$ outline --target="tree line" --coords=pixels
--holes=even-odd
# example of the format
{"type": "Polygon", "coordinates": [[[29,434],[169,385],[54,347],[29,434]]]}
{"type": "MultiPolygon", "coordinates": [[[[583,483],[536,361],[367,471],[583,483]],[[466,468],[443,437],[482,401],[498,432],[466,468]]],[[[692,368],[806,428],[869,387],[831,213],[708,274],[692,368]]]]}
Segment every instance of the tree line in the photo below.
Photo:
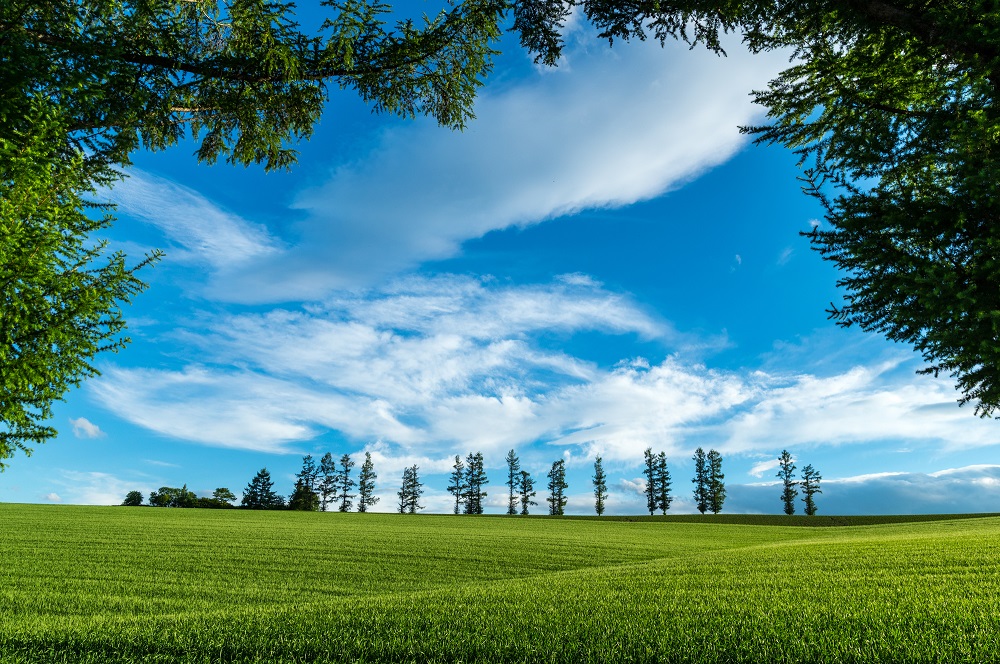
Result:
{"type": "MultiPolygon", "coordinates": [[[[348,453],[337,460],[328,452],[316,463],[312,455],[304,456],[301,470],[297,473],[293,490],[288,499],[276,492],[269,471],[262,467],[244,489],[239,508],[267,510],[327,511],[335,506],[338,512],[366,512],[381,499],[374,495],[376,475],[370,452],[366,453],[356,481],[352,475],[355,463],[348,453]]],[[[483,515],[489,481],[481,451],[455,457],[447,490],[454,498],[454,514],[483,515]]],[[[695,473],[692,479],[694,504],[701,514],[721,512],[726,496],[721,454],[715,448],[706,452],[699,446],[692,457],[695,473]]],[[[785,449],[779,459],[779,477],[782,481],[782,503],[785,514],[792,515],[795,511],[794,501],[801,487],[807,516],[817,514],[815,496],[820,493],[821,474],[810,465],[803,467],[801,479],[794,479],[795,466],[789,452],[785,449]]],[[[644,451],[644,492],[650,516],[659,511],[665,516],[673,501],[672,482],[665,452],[644,451]]],[[[507,468],[507,515],[530,515],[530,506],[537,506],[535,480],[527,470],[522,469],[516,451],[512,448],[505,457],[507,468]]],[[[185,486],[179,488],[163,487],[149,494],[148,505],[156,507],[209,508],[233,508],[237,497],[227,488],[217,488],[211,498],[197,496],[185,486]]],[[[403,469],[397,505],[398,513],[414,514],[426,508],[419,503],[425,488],[419,477],[419,466],[415,464],[403,469]]],[[[548,515],[563,516],[568,501],[565,458],[554,461],[547,475],[548,515]]],[[[597,455],[592,478],[595,511],[598,516],[604,515],[608,494],[607,479],[602,457],[597,455]]],[[[140,491],[129,491],[122,505],[141,506],[144,498],[140,491]]]]}

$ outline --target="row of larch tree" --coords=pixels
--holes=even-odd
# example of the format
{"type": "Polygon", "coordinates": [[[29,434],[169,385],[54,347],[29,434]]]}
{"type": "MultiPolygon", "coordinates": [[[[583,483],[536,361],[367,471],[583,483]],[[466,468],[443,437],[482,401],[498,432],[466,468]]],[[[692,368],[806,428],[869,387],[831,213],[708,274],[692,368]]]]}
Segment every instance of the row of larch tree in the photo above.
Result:
{"type": "Polygon", "coordinates": [[[792,516],[795,512],[795,499],[799,493],[797,487],[801,487],[803,496],[804,510],[806,515],[811,516],[815,515],[817,511],[814,496],[821,493],[820,484],[822,478],[819,472],[810,464],[803,467],[801,478],[796,481],[794,473],[796,469],[793,458],[787,450],[783,450],[779,460],[779,471],[776,476],[782,480],[782,491],[781,498],[785,514],[792,516]]]}
{"type": "MultiPolygon", "coordinates": [[[[269,471],[262,467],[244,490],[240,507],[248,509],[287,509],[305,511],[327,511],[335,506],[338,512],[366,512],[380,500],[374,493],[377,476],[370,453],[366,452],[357,480],[351,474],[356,464],[349,454],[342,455],[338,461],[328,452],[316,463],[312,455],[306,455],[288,500],[276,492],[269,471]]],[[[474,452],[464,458],[456,454],[447,490],[454,498],[454,514],[483,515],[488,481],[482,452],[474,452]]],[[[692,457],[695,469],[693,499],[700,514],[721,512],[726,496],[721,454],[715,448],[706,452],[699,446],[692,457]]],[[[810,465],[803,467],[801,479],[794,479],[795,466],[789,452],[784,450],[778,460],[784,512],[789,515],[795,512],[795,501],[801,487],[806,515],[813,516],[817,510],[814,497],[820,492],[821,475],[810,465]]],[[[667,513],[674,499],[666,453],[644,450],[644,493],[650,515],[667,513]]],[[[529,515],[530,506],[537,506],[534,477],[522,468],[516,451],[511,449],[506,456],[507,472],[507,515],[529,515]]],[[[150,494],[149,505],[165,507],[234,507],[235,497],[228,488],[216,489],[212,498],[199,498],[185,486],[180,489],[164,487],[150,494]]],[[[404,468],[397,506],[397,512],[413,514],[425,508],[419,503],[425,488],[419,477],[419,467],[415,464],[404,468]]],[[[548,474],[548,514],[562,516],[568,503],[565,458],[553,462],[548,474]]],[[[607,477],[599,454],[594,461],[593,487],[595,512],[599,516],[604,515],[608,496],[607,477]]],[[[144,496],[137,491],[131,491],[123,505],[142,505],[144,496]]]]}

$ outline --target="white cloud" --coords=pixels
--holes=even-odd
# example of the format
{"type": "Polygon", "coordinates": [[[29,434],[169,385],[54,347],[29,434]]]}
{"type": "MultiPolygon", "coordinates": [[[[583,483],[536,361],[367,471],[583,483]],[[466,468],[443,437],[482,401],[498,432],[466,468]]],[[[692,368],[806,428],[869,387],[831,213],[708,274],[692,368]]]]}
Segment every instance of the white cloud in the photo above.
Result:
{"type": "Polygon", "coordinates": [[[232,269],[251,260],[258,260],[277,251],[277,243],[262,226],[250,223],[235,214],[224,210],[198,192],[161,177],[133,168],[126,179],[105,192],[109,199],[117,204],[119,212],[157,227],[179,247],[168,252],[170,260],[202,263],[218,270],[232,269]]]}
{"type": "Polygon", "coordinates": [[[58,503],[62,501],[61,497],[57,493],[51,492],[44,496],[44,499],[48,502],[58,503]]]}
{"type": "MultiPolygon", "coordinates": [[[[973,418],[956,404],[948,381],[913,375],[911,365],[896,358],[871,367],[844,365],[827,374],[716,370],[674,354],[656,361],[636,357],[609,367],[542,342],[554,330],[567,335],[585,331],[635,335],[669,344],[687,342],[667,324],[652,318],[627,297],[579,277],[530,286],[503,286],[490,281],[451,276],[400,280],[383,289],[341,294],[303,309],[240,314],[211,319],[182,333],[203,363],[173,370],[109,368],[90,388],[104,406],[125,419],[166,436],[218,446],[276,452],[332,429],[359,443],[384,441],[379,462],[397,470],[413,461],[424,467],[444,467],[451,454],[477,449],[489,455],[530,445],[536,453],[571,450],[571,464],[601,454],[608,460],[636,461],[648,445],[677,458],[706,441],[728,454],[772,454],[776,441],[788,448],[891,441],[931,441],[946,448],[996,445],[994,423],[973,418]]],[[[755,475],[773,467],[770,460],[750,470],[755,475]]]]}
{"type": "Polygon", "coordinates": [[[778,467],[780,462],[777,458],[773,459],[762,461],[755,464],[748,472],[748,474],[754,477],[760,478],[766,473],[778,467]]]}
{"type": "Polygon", "coordinates": [[[99,426],[91,422],[85,418],[81,417],[76,419],[70,418],[69,421],[73,430],[74,435],[78,438],[83,438],[92,439],[104,437],[105,433],[101,430],[99,426]]]}
{"type": "Polygon", "coordinates": [[[951,468],[929,473],[930,477],[938,478],[947,477],[971,477],[986,475],[993,477],[1000,477],[1000,465],[994,464],[975,464],[957,468],[951,468]]]}
{"type": "Polygon", "coordinates": [[[178,464],[158,460],[150,459],[143,460],[148,464],[160,467],[175,468],[179,468],[182,467],[178,464]]]}
{"type": "Polygon", "coordinates": [[[644,449],[647,437],[676,442],[678,427],[722,411],[745,397],[737,379],[670,359],[653,367],[641,357],[606,370],[587,360],[539,345],[536,337],[554,330],[569,333],[587,331],[686,341],[666,324],[654,320],[622,294],[610,292],[585,278],[559,279],[545,286],[502,287],[466,277],[401,280],[383,291],[342,295],[308,309],[232,316],[211,321],[207,330],[190,329],[182,335],[198,348],[199,357],[216,365],[191,365],[176,371],[111,368],[91,388],[103,405],[128,420],[164,435],[221,446],[277,451],[290,442],[308,439],[330,427],[359,440],[383,439],[404,447],[437,445],[429,450],[433,458],[445,458],[454,446],[472,446],[485,452],[540,438],[552,444],[601,449],[610,459],[644,449]]]}
{"type": "Polygon", "coordinates": [[[634,480],[624,479],[619,480],[615,487],[619,491],[630,496],[644,496],[648,484],[644,478],[638,478],[634,480]]]}
{"type": "Polygon", "coordinates": [[[768,374],[759,371],[752,378],[756,383],[757,396],[749,409],[731,418],[721,427],[727,438],[724,448],[732,452],[769,449],[777,441],[789,448],[822,444],[844,444],[893,440],[939,441],[945,449],[956,449],[997,445],[995,422],[973,418],[969,409],[957,407],[954,387],[947,380],[914,375],[912,362],[903,363],[898,359],[871,366],[853,366],[828,376],[768,374]]]}
{"type": "MultiPolygon", "coordinates": [[[[965,513],[1000,512],[1000,465],[975,465],[927,473],[890,471],[835,478],[824,478],[821,483],[822,494],[816,497],[821,514],[882,514],[965,513]]],[[[777,513],[780,509],[780,488],[777,483],[759,484],[727,485],[727,511],[777,513]]],[[[796,506],[801,514],[801,500],[796,500],[796,506]]]]}
{"type": "Polygon", "coordinates": [[[370,151],[332,169],[325,183],[300,192],[294,206],[306,217],[290,228],[289,250],[272,254],[220,277],[211,291],[219,297],[249,302],[314,300],[338,289],[364,287],[427,261],[455,256],[463,242],[497,229],[533,224],[586,209],[622,206],[657,196],[728,159],[746,143],[737,126],[754,122],[762,111],[750,102],[749,91],[766,83],[786,61],[780,54],[750,55],[734,46],[728,59],[680,44],[636,43],[594,48],[591,35],[582,43],[571,43],[567,52],[572,65],[537,75],[515,85],[486,87],[476,104],[476,120],[463,132],[449,132],[424,119],[384,131],[370,151]]]}
{"type": "Polygon", "coordinates": [[[138,488],[112,474],[101,472],[75,471],[64,470],[59,472],[53,481],[62,487],[60,499],[70,504],[113,505],[120,504],[124,499],[128,491],[138,488]]]}

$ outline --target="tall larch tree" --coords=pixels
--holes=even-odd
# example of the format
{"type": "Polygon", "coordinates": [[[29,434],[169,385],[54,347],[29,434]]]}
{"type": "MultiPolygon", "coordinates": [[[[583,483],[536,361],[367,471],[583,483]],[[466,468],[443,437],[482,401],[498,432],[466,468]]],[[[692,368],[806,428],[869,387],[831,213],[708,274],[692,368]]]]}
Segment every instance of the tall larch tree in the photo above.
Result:
{"type": "Polygon", "coordinates": [[[465,485],[466,489],[465,498],[465,513],[478,515],[484,513],[484,503],[487,493],[483,488],[489,481],[485,472],[483,456],[481,452],[468,455],[466,462],[465,485]]]}
{"type": "Polygon", "coordinates": [[[592,479],[594,487],[595,505],[595,511],[598,516],[602,516],[605,511],[605,503],[608,495],[607,488],[607,478],[604,470],[601,456],[597,454],[594,465],[594,474],[592,479]]]}
{"type": "Polygon", "coordinates": [[[320,497],[320,509],[325,512],[332,501],[331,500],[336,494],[337,489],[336,485],[337,471],[336,462],[333,456],[330,452],[326,452],[320,460],[319,473],[317,484],[317,492],[320,497]]]}
{"type": "Polygon", "coordinates": [[[549,504],[549,514],[561,516],[564,515],[564,510],[568,500],[565,495],[565,492],[568,488],[565,475],[565,459],[559,459],[553,463],[551,468],[547,475],[549,479],[548,485],[549,497],[546,499],[549,504]]]}
{"type": "Polygon", "coordinates": [[[518,483],[520,479],[520,461],[514,449],[510,449],[505,459],[508,469],[508,477],[507,484],[509,491],[508,506],[507,515],[517,515],[517,507],[519,500],[519,490],[518,483]]]}
{"type": "Polygon", "coordinates": [[[520,470],[519,490],[520,492],[519,497],[521,508],[520,515],[529,515],[529,506],[539,504],[532,499],[536,496],[536,492],[534,488],[534,480],[528,471],[520,470]]]}
{"type": "Polygon", "coordinates": [[[358,490],[359,492],[358,496],[359,500],[357,508],[358,512],[367,512],[369,507],[373,506],[379,502],[379,497],[374,495],[375,482],[377,475],[374,470],[374,466],[370,452],[366,452],[364,461],[361,467],[359,478],[358,490]]]}
{"type": "Polygon", "coordinates": [[[673,499],[671,493],[671,477],[669,471],[665,452],[661,451],[656,455],[655,476],[655,497],[657,509],[661,510],[661,514],[665,515],[669,509],[673,499]]]}
{"type": "Polygon", "coordinates": [[[356,494],[350,492],[357,485],[355,481],[351,476],[351,471],[355,465],[349,454],[345,454],[340,457],[338,472],[336,473],[335,484],[338,493],[336,497],[339,502],[338,511],[343,512],[350,512],[356,494]]]}
{"type": "Polygon", "coordinates": [[[460,455],[456,455],[453,470],[449,477],[449,484],[446,490],[455,497],[454,514],[459,514],[464,503],[468,489],[466,482],[466,472],[465,465],[460,455]]]}
{"type": "Polygon", "coordinates": [[[303,457],[302,468],[296,476],[309,491],[318,492],[318,479],[320,472],[311,454],[303,457]]]}
{"type": "Polygon", "coordinates": [[[657,460],[651,448],[646,448],[644,452],[644,474],[646,482],[645,493],[648,508],[650,515],[654,515],[658,505],[657,498],[657,484],[656,480],[657,474],[657,460]]]}
{"type": "Polygon", "coordinates": [[[424,506],[419,504],[420,497],[423,493],[423,484],[419,481],[418,468],[417,464],[404,469],[401,489],[397,494],[399,498],[398,507],[399,514],[414,514],[418,511],[424,509],[424,506]]]}
{"type": "Polygon", "coordinates": [[[791,455],[787,450],[784,450],[779,458],[779,469],[777,476],[782,482],[782,491],[781,498],[785,515],[793,515],[795,511],[795,506],[794,502],[798,492],[795,488],[797,484],[794,473],[796,468],[791,455]]]}
{"type": "Polygon", "coordinates": [[[802,490],[805,514],[809,516],[815,515],[817,511],[817,507],[814,498],[814,494],[821,494],[820,484],[822,477],[818,471],[810,464],[802,469],[800,485],[802,490]]]}
{"type": "Polygon", "coordinates": [[[311,455],[305,455],[303,459],[302,468],[296,476],[296,481],[293,492],[289,499],[288,509],[302,511],[310,511],[319,510],[321,506],[321,501],[318,491],[318,479],[320,471],[311,455]]]}
{"type": "Polygon", "coordinates": [[[708,510],[710,505],[709,500],[709,467],[706,454],[702,447],[698,447],[695,452],[692,458],[695,466],[695,474],[692,480],[695,486],[693,494],[695,505],[698,510],[701,514],[705,514],[708,510]]]}
{"type": "Polygon", "coordinates": [[[726,492],[724,480],[725,478],[722,468],[722,456],[717,450],[711,449],[707,455],[708,475],[708,508],[714,514],[719,514],[722,510],[726,497],[726,492]]]}

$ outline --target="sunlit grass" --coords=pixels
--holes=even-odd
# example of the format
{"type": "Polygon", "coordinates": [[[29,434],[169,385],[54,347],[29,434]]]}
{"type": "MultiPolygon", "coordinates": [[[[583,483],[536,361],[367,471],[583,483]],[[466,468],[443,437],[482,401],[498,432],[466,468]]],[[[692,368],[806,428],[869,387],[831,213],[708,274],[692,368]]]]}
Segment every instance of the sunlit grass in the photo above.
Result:
{"type": "Polygon", "coordinates": [[[701,661],[992,661],[999,660],[1000,518],[826,528],[650,521],[496,518],[0,505],[0,662],[112,661],[187,662],[522,661],[526,662],[701,661]]]}

